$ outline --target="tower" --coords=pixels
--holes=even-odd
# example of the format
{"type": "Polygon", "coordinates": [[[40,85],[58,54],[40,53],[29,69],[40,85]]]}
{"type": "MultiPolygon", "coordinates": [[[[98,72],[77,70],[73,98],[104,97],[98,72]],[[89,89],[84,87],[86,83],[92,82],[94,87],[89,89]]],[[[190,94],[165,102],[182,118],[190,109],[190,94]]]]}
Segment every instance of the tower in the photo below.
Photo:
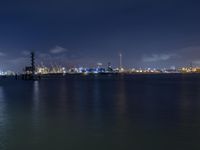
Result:
{"type": "Polygon", "coordinates": [[[122,54],[120,52],[119,57],[119,66],[120,64],[119,68],[121,71],[123,67],[122,64],[122,54]]]}
{"type": "Polygon", "coordinates": [[[32,71],[32,75],[35,75],[35,56],[34,52],[31,52],[31,65],[32,71]]]}
{"type": "Polygon", "coordinates": [[[107,71],[109,72],[113,72],[112,66],[110,62],[108,62],[107,71]]]}

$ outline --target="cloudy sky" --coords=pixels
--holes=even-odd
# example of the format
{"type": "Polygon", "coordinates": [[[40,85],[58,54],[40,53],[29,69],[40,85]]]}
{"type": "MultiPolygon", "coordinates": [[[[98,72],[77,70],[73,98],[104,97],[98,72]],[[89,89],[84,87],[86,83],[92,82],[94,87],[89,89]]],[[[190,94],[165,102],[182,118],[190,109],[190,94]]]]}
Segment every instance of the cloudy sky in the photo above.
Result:
{"type": "Polygon", "coordinates": [[[109,61],[115,66],[119,66],[119,53],[123,53],[123,65],[126,67],[167,67],[174,66],[178,67],[192,63],[200,66],[200,2],[191,0],[113,0],[20,0],[7,0],[5,1],[0,1],[0,69],[21,71],[24,66],[29,63],[29,51],[35,51],[37,58],[37,65],[42,63],[47,65],[56,64],[60,64],[66,66],[93,66],[100,62],[106,65],[109,61]]]}

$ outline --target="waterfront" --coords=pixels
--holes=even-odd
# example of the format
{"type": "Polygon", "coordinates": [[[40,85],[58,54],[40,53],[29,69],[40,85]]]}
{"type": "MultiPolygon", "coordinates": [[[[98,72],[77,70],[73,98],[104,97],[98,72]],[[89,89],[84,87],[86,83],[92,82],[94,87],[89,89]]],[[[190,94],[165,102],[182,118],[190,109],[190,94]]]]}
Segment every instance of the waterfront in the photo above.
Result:
{"type": "Polygon", "coordinates": [[[150,149],[158,150],[181,149],[191,149],[196,150],[200,149],[199,141],[200,137],[200,74],[168,74],[146,75],[114,75],[70,75],[57,78],[53,77],[44,78],[39,81],[28,81],[8,79],[1,80],[0,85],[0,149],[3,150],[49,149],[84,149],[91,150],[114,149],[118,150],[131,149],[143,150],[150,149]]]}

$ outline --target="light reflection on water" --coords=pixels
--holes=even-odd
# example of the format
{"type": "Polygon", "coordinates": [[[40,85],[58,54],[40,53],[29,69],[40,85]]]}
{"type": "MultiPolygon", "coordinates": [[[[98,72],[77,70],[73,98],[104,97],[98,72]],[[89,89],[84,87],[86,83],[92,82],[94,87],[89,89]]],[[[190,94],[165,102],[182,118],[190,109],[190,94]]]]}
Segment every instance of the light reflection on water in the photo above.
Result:
{"type": "Polygon", "coordinates": [[[4,96],[3,87],[0,86],[0,149],[5,149],[7,143],[6,138],[6,123],[7,119],[6,116],[7,118],[6,113],[6,106],[4,96]]]}
{"type": "Polygon", "coordinates": [[[131,149],[173,149],[170,147],[185,149],[200,149],[198,142],[200,138],[200,77],[195,75],[182,78],[182,76],[158,76],[107,76],[69,77],[58,79],[46,79],[39,81],[34,81],[6,80],[2,81],[0,88],[0,149],[4,150],[9,149],[69,149],[131,149]]]}
{"type": "Polygon", "coordinates": [[[5,111],[6,107],[5,109],[6,106],[5,106],[3,89],[4,88],[0,87],[0,125],[1,127],[5,126],[5,119],[6,121],[5,117],[7,116],[5,116],[6,112],[5,111]]]}
{"type": "MultiPolygon", "coordinates": [[[[39,93],[39,82],[38,81],[34,81],[33,84],[33,97],[32,95],[33,101],[33,118],[34,122],[38,122],[37,118],[39,117],[39,106],[40,108],[39,104],[40,106],[39,100],[40,102],[39,93]]],[[[34,123],[32,124],[36,124],[38,123],[34,123]]]]}

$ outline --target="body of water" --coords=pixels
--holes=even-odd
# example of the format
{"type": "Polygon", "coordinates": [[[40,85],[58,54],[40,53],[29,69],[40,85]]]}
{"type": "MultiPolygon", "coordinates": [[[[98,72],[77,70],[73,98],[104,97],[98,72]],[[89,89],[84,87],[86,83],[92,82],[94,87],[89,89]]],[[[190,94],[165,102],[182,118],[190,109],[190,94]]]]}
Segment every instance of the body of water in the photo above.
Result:
{"type": "Polygon", "coordinates": [[[28,81],[9,79],[0,79],[0,150],[78,150],[82,149],[89,150],[165,150],[189,150],[200,150],[200,75],[176,75],[170,74],[168,75],[125,75],[77,76],[76,75],[57,78],[55,77],[43,79],[39,81],[28,81]]]}

